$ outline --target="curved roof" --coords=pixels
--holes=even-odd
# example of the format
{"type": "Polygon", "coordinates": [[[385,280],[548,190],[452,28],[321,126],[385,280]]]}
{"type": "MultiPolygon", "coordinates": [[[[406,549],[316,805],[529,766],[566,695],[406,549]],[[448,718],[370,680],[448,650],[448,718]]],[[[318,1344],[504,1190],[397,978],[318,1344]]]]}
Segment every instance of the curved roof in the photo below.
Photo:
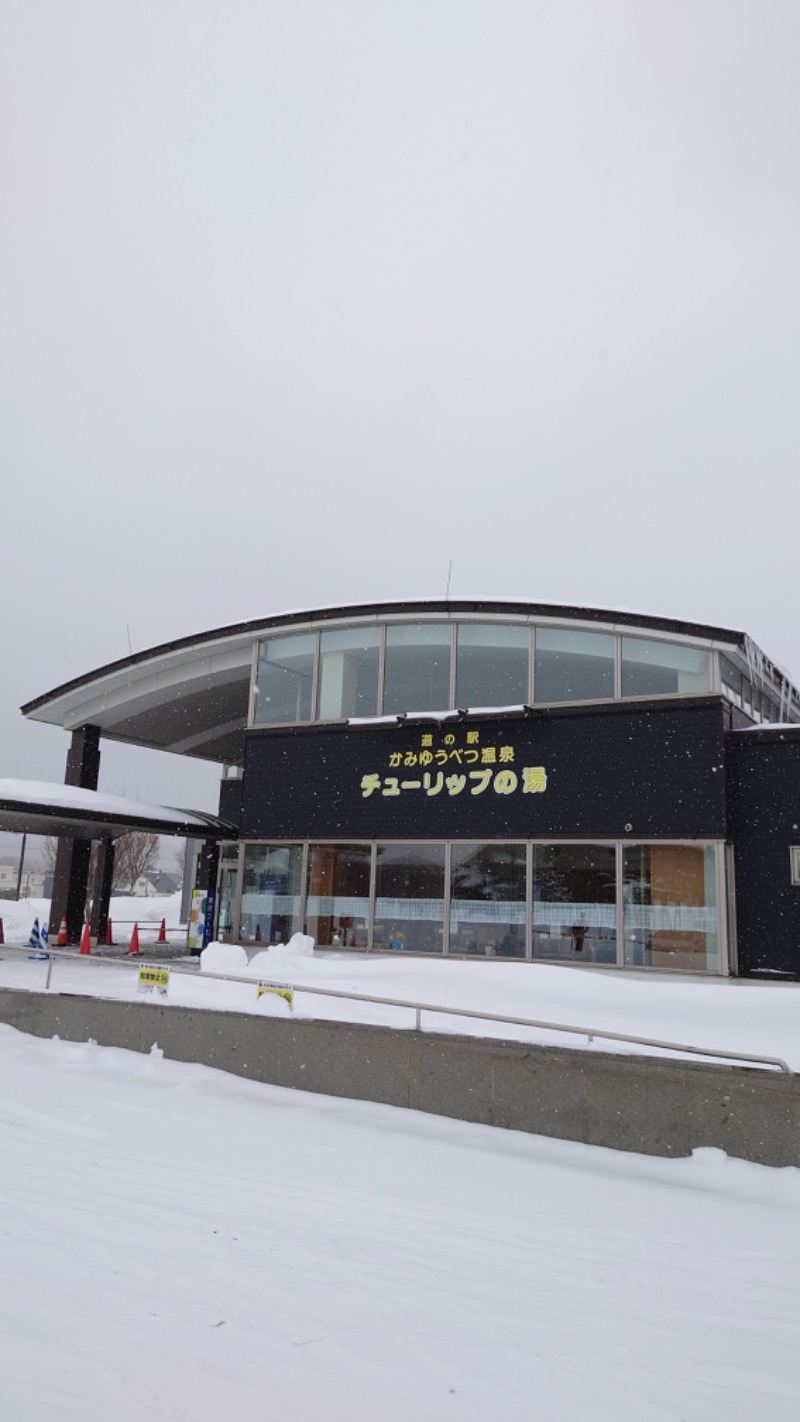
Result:
{"type": "Polygon", "coordinates": [[[331,622],[374,621],[390,618],[441,617],[519,618],[531,621],[570,621],[611,630],[635,628],[664,636],[710,641],[744,649],[747,639],[743,633],[698,623],[606,609],[499,600],[422,600],[359,604],[299,611],[243,622],[176,639],[100,667],[29,701],[21,709],[24,715],[72,729],[91,723],[99,726],[104,737],[221,762],[240,762],[243,752],[243,734],[246,723],[254,637],[273,630],[317,626],[331,622]]]}

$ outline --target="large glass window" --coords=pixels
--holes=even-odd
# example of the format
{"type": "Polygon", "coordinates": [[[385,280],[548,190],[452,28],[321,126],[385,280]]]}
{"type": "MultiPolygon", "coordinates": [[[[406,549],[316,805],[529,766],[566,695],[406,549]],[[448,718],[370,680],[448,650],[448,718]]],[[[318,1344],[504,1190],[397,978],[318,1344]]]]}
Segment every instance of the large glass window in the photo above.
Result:
{"type": "Polygon", "coordinates": [[[217,936],[222,941],[230,941],[233,933],[236,899],[238,884],[238,844],[222,845],[219,875],[217,936]]]}
{"type": "Polygon", "coordinates": [[[319,670],[318,717],[323,720],[353,717],[369,717],[377,714],[380,629],[376,627],[353,628],[322,632],[320,639],[320,665],[319,670]]]}
{"type": "Polygon", "coordinates": [[[476,624],[460,624],[458,628],[456,688],[456,705],[461,708],[476,707],[495,707],[525,704],[528,699],[529,632],[528,627],[476,624]]]}
{"type": "Polygon", "coordinates": [[[298,845],[269,846],[258,844],[250,844],[245,847],[240,932],[245,940],[267,944],[288,941],[294,933],[301,931],[300,904],[302,869],[302,847],[298,845]]]}
{"type": "Polygon", "coordinates": [[[616,856],[614,847],[603,845],[557,844],[534,847],[532,926],[533,930],[533,957],[538,958],[610,963],[616,962],[616,856]]]}
{"type": "Polygon", "coordinates": [[[524,844],[472,843],[453,843],[451,851],[450,953],[455,954],[525,958],[526,880],[526,852],[524,844]]]}
{"type": "Polygon", "coordinates": [[[306,929],[320,947],[363,948],[368,947],[368,933],[371,856],[369,845],[310,845],[309,854],[306,911],[306,929]]]}
{"type": "Polygon", "coordinates": [[[289,723],[312,720],[312,687],[315,640],[314,633],[271,638],[261,642],[259,650],[255,714],[255,723],[289,723]]]}
{"type": "Polygon", "coordinates": [[[377,845],[376,901],[373,945],[376,950],[439,953],[443,952],[445,848],[443,844],[407,843],[388,843],[377,845]]]}
{"type": "Polygon", "coordinates": [[[702,694],[710,691],[710,665],[708,652],[703,649],[660,641],[629,637],[622,637],[622,697],[635,696],[673,694],[702,694]]]}
{"type": "Polygon", "coordinates": [[[724,695],[738,707],[742,707],[742,673],[726,657],[720,656],[720,670],[722,690],[724,695]]]}
{"type": "Polygon", "coordinates": [[[535,698],[538,703],[564,702],[610,698],[614,697],[614,671],[615,639],[613,634],[597,633],[558,628],[536,628],[535,681],[535,698]]]}
{"type": "Polygon", "coordinates": [[[626,965],[715,971],[719,964],[714,846],[656,845],[625,845],[623,849],[624,959],[626,965]]]}
{"type": "Polygon", "coordinates": [[[449,624],[393,624],[387,627],[383,711],[387,715],[419,710],[447,710],[450,706],[450,673],[452,630],[449,624]]]}

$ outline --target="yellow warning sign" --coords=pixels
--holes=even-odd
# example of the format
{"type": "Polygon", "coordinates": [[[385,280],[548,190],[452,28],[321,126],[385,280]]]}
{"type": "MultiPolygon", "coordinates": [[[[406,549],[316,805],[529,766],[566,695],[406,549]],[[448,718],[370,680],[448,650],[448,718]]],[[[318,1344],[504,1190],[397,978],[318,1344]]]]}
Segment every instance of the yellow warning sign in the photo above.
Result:
{"type": "Polygon", "coordinates": [[[139,969],[137,991],[141,993],[152,993],[154,990],[165,996],[168,992],[170,977],[170,970],[164,967],[142,964],[139,969]]]}
{"type": "Polygon", "coordinates": [[[282,997],[288,1004],[293,1011],[293,988],[291,985],[259,981],[257,988],[257,1000],[266,994],[273,994],[282,997]]]}

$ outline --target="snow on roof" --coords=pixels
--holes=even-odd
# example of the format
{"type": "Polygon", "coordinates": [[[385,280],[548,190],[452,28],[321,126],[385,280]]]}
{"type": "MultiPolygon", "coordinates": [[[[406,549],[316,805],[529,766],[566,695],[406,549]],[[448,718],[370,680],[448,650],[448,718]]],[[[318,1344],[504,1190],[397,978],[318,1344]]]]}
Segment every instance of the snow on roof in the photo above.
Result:
{"type": "Polygon", "coordinates": [[[132,818],[169,821],[178,824],[193,824],[205,830],[209,821],[193,813],[124,797],[63,784],[13,779],[0,779],[0,799],[32,806],[46,806],[67,811],[75,810],[107,816],[117,815],[125,819],[132,818]]]}

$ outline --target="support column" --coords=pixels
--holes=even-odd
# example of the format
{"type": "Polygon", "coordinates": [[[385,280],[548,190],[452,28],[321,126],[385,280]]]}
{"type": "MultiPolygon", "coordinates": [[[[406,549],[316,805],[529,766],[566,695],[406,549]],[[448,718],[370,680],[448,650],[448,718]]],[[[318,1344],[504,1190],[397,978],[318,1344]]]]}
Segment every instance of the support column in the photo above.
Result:
{"type": "Polygon", "coordinates": [[[112,889],[115,852],[114,840],[108,838],[104,838],[97,843],[97,852],[91,889],[92,905],[90,923],[91,934],[97,943],[105,942],[109,914],[110,900],[112,889]]]}
{"type": "MultiPolygon", "coordinates": [[[[57,850],[49,924],[50,935],[57,934],[62,916],[66,916],[68,943],[79,944],[83,925],[91,846],[90,839],[60,837],[57,850]]],[[[88,725],[73,732],[66,762],[65,784],[93,790],[97,788],[100,762],[100,727],[88,725]]]]}
{"type": "MultiPolygon", "coordinates": [[[[195,888],[203,891],[206,895],[205,931],[203,937],[203,946],[212,940],[216,905],[216,889],[220,854],[219,843],[212,841],[203,841],[198,862],[195,888]]],[[[201,949],[197,948],[192,950],[192,956],[199,956],[201,949]]]]}

